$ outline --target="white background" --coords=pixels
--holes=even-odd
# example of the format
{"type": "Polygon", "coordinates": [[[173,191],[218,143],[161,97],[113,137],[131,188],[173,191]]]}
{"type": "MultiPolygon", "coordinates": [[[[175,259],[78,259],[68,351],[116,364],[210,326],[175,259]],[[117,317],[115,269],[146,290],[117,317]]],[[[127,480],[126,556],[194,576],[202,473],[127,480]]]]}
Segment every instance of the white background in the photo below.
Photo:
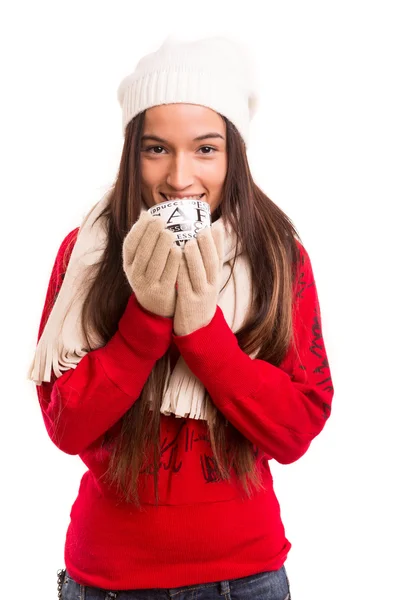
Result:
{"type": "Polygon", "coordinates": [[[1,400],[1,553],[1,593],[4,598],[28,597],[49,600],[56,597],[56,569],[63,567],[63,546],[71,508],[85,467],[79,458],[59,452],[47,436],[32,383],[24,379],[32,354],[50,271],[60,243],[115,179],[122,145],[121,118],[116,96],[117,85],[144,53],[155,50],[169,33],[193,37],[216,33],[234,35],[247,43],[256,61],[260,90],[260,109],[252,124],[249,161],[256,182],[293,220],[311,257],[321,305],[323,330],[335,388],[332,415],[324,430],[298,462],[287,466],[271,463],[286,533],[293,546],[286,563],[294,600],[399,598],[398,569],[399,505],[398,485],[399,351],[398,261],[399,169],[400,162],[399,25],[398,2],[339,1],[265,2],[182,1],[45,2],[11,2],[1,16],[1,260],[2,287],[1,400]]]}

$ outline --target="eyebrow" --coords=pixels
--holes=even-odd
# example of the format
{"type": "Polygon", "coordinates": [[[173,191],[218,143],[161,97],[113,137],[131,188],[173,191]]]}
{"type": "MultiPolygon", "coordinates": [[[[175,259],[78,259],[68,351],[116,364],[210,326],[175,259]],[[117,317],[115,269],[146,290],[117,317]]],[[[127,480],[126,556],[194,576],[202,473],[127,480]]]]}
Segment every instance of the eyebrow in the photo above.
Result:
{"type": "MultiPolygon", "coordinates": [[[[192,141],[201,141],[207,139],[215,138],[219,138],[223,140],[225,139],[222,135],[216,132],[210,132],[197,137],[192,141]]],[[[164,139],[158,136],[152,134],[142,135],[142,141],[151,140],[157,141],[161,143],[168,144],[167,140],[164,139]]]]}

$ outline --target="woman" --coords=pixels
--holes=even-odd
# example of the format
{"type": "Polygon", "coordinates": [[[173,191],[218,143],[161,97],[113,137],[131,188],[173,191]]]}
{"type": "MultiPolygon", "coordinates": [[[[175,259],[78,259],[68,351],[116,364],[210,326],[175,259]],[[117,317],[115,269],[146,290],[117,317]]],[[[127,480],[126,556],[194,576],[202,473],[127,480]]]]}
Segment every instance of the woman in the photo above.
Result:
{"type": "Polygon", "coordinates": [[[183,43],[169,38],[157,52],[144,57],[118,88],[125,136],[119,172],[113,187],[89,213],[80,227],[67,235],[58,252],[48,288],[30,379],[35,380],[47,433],[60,450],[80,457],[87,467],[73,506],[65,546],[65,569],[59,570],[59,598],[162,599],[264,598],[280,600],[291,598],[284,564],[291,546],[285,535],[269,466],[272,459],[286,465],[302,457],[329,417],[333,390],[322,334],[318,299],[310,260],[290,219],[253,183],[246,156],[249,122],[257,106],[246,55],[236,43],[219,37],[183,43]],[[148,208],[163,202],[195,197],[209,203],[213,222],[181,250],[161,219],[149,215],[148,208]]]}

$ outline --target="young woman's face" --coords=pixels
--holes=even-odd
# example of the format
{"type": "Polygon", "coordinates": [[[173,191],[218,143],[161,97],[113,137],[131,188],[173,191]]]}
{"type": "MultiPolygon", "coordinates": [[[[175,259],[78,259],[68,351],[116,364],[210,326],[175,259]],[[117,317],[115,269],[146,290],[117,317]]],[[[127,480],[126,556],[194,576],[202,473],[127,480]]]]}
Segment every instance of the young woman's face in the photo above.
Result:
{"type": "Polygon", "coordinates": [[[179,103],[177,104],[159,105],[146,110],[141,146],[142,197],[148,207],[173,199],[187,197],[199,197],[210,205],[212,214],[222,200],[222,191],[227,169],[226,128],[224,120],[214,111],[203,106],[179,103]]]}

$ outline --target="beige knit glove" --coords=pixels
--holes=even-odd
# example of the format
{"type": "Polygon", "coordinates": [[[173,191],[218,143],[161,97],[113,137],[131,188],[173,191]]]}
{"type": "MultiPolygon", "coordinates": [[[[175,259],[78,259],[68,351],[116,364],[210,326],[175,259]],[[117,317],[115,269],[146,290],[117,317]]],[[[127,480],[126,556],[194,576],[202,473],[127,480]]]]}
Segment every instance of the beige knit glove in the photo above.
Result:
{"type": "Polygon", "coordinates": [[[165,228],[165,223],[161,217],[154,217],[146,212],[142,212],[141,216],[128,233],[123,243],[123,269],[140,305],[148,311],[160,316],[169,317],[174,316],[176,301],[176,284],[179,267],[182,257],[182,249],[174,244],[175,236],[172,232],[165,228]]]}
{"type": "Polygon", "coordinates": [[[179,336],[186,335],[210,323],[215,313],[220,289],[220,282],[223,264],[224,246],[224,240],[223,229],[203,228],[196,238],[186,243],[183,252],[183,259],[180,264],[178,276],[178,293],[174,321],[174,333],[179,336]]]}

